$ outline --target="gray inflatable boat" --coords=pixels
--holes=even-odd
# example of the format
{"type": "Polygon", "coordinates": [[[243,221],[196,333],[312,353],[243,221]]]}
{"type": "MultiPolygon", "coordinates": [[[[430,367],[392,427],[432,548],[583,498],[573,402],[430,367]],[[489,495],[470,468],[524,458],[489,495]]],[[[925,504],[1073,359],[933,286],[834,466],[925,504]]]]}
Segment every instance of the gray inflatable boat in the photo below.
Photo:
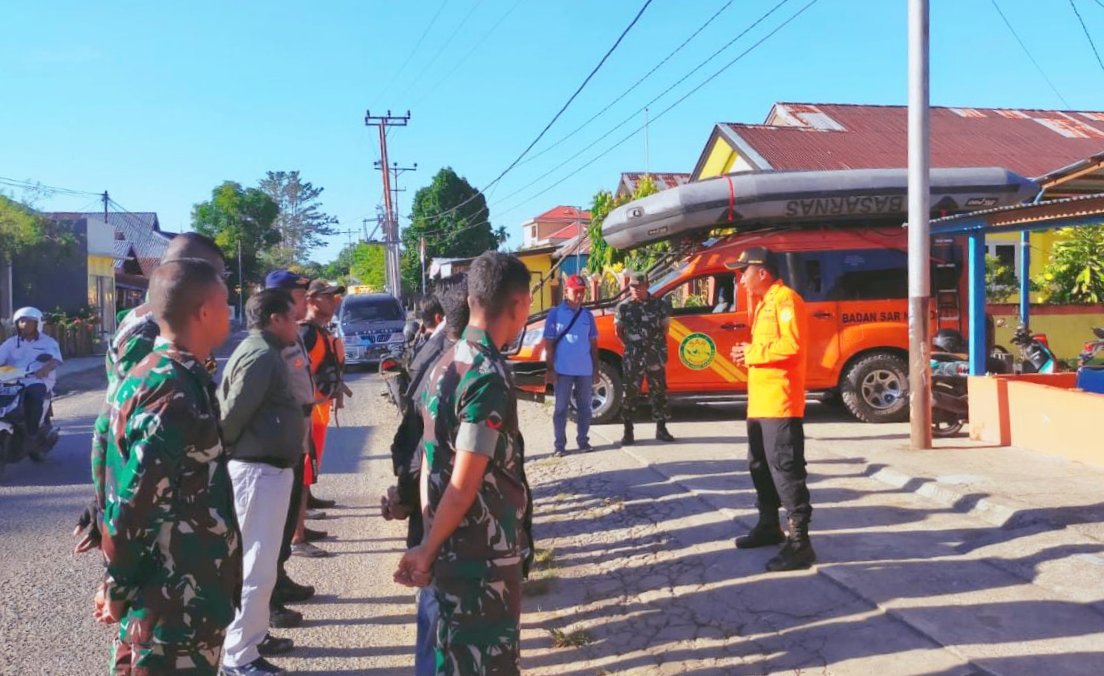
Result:
{"type": "MultiPolygon", "coordinates": [[[[726,225],[785,224],[799,222],[866,222],[898,218],[903,223],[907,214],[907,169],[860,169],[848,170],[737,173],[679,186],[628,203],[612,211],[603,222],[602,231],[605,240],[616,249],[628,249],[726,225]]],[[[930,180],[932,214],[944,215],[1017,204],[1034,197],[1041,190],[1036,182],[1000,167],[931,169],[930,180]]]]}

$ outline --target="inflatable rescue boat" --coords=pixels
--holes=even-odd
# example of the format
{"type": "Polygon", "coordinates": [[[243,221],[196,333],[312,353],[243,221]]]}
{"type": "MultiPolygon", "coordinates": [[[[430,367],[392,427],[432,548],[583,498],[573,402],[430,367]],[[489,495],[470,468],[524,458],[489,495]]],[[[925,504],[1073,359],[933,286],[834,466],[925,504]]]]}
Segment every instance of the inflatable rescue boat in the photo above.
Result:
{"type": "MultiPolygon", "coordinates": [[[[844,170],[737,173],[675,187],[628,203],[612,211],[603,222],[602,231],[605,240],[616,249],[628,249],[717,227],[728,226],[825,222],[866,222],[898,218],[904,223],[908,209],[906,169],[860,169],[844,170]]],[[[1041,188],[1034,181],[998,167],[932,169],[930,175],[931,209],[933,214],[944,215],[1018,204],[1036,196],[1041,188]]]]}

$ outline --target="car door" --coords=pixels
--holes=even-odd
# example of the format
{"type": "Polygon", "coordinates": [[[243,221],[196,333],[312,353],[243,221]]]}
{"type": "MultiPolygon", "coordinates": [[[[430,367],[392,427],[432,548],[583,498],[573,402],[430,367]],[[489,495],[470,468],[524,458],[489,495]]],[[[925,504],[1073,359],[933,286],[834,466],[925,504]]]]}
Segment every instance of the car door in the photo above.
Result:
{"type": "Polygon", "coordinates": [[[807,389],[821,389],[835,386],[835,374],[840,365],[839,304],[832,296],[832,281],[839,272],[835,266],[839,261],[831,252],[802,252],[784,255],[787,264],[783,276],[787,284],[800,294],[805,303],[807,318],[807,389]]]}
{"type": "Polygon", "coordinates": [[[749,332],[746,308],[739,307],[734,275],[731,271],[695,277],[666,292],[662,297],[672,306],[672,320],[668,336],[668,389],[675,392],[741,392],[746,390],[746,371],[732,363],[728,355],[735,344],[748,340],[749,332]]]}

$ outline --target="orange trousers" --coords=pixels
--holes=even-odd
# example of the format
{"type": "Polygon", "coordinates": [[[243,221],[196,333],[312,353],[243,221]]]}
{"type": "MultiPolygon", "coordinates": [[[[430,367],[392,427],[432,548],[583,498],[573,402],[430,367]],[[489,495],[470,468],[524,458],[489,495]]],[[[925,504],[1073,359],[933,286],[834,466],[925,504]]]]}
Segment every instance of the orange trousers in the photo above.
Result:
{"type": "Polygon", "coordinates": [[[330,421],[332,406],[332,402],[327,401],[315,405],[312,410],[310,435],[314,454],[313,460],[309,454],[304,457],[304,486],[311,486],[317,482],[324,452],[327,429],[330,421]]]}

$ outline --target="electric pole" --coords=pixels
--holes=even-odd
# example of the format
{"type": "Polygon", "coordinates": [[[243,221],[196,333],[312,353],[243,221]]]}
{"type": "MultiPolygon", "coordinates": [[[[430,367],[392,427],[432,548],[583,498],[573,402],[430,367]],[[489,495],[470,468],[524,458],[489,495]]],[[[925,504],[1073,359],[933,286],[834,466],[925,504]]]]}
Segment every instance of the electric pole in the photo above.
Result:
{"type": "MultiPolygon", "coordinates": [[[[401,284],[399,250],[399,229],[391,185],[391,171],[383,170],[381,174],[383,179],[384,213],[384,231],[386,251],[386,279],[392,295],[401,300],[401,284]]],[[[364,117],[366,126],[377,127],[379,132],[380,152],[380,164],[384,167],[390,166],[387,144],[387,132],[389,127],[407,126],[410,116],[409,110],[405,115],[399,116],[392,115],[389,109],[386,115],[373,116],[369,109],[364,117]]]]}
{"type": "MultiPolygon", "coordinates": [[[[391,187],[393,195],[392,201],[394,208],[395,220],[399,221],[399,211],[398,207],[399,201],[399,193],[407,191],[404,189],[400,189],[398,179],[401,174],[410,171],[416,171],[418,166],[416,162],[410,167],[400,167],[397,162],[393,162],[390,169],[391,173],[391,187]]],[[[378,160],[373,163],[376,170],[381,170],[382,162],[378,160]]]]}
{"type": "Polygon", "coordinates": [[[929,0],[908,0],[908,236],[909,386],[910,436],[911,448],[918,450],[932,448],[931,416],[930,313],[931,306],[929,217],[930,213],[929,171],[930,167],[929,52],[929,0]]]}

